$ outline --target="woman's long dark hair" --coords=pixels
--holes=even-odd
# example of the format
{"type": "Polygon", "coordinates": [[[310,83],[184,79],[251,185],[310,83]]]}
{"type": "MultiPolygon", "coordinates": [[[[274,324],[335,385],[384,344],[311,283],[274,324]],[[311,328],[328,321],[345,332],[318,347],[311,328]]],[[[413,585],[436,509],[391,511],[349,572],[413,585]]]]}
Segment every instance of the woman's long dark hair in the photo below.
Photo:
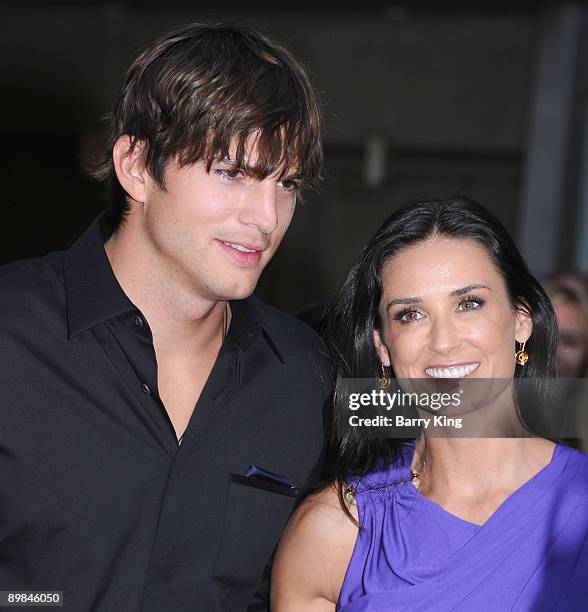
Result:
{"type": "MultiPolygon", "coordinates": [[[[418,244],[434,236],[464,240],[472,239],[483,245],[504,279],[513,308],[526,310],[532,315],[533,331],[525,349],[531,357],[526,367],[516,367],[515,379],[531,379],[536,398],[547,396],[548,378],[555,376],[555,356],[557,341],[557,329],[555,315],[550,301],[540,284],[532,275],[507,231],[493,215],[480,205],[464,197],[458,196],[452,198],[412,202],[390,215],[363,250],[360,260],[350,272],[335,301],[328,310],[325,322],[325,334],[333,359],[335,383],[347,378],[377,378],[381,372],[381,364],[374,345],[373,330],[381,327],[378,310],[382,292],[381,272],[386,261],[408,247],[418,244]]],[[[349,412],[339,409],[335,390],[330,447],[327,455],[323,484],[336,484],[343,509],[343,487],[349,476],[360,476],[370,472],[378,465],[389,463],[397,458],[401,440],[380,438],[370,435],[369,428],[343,426],[349,412]]]]}

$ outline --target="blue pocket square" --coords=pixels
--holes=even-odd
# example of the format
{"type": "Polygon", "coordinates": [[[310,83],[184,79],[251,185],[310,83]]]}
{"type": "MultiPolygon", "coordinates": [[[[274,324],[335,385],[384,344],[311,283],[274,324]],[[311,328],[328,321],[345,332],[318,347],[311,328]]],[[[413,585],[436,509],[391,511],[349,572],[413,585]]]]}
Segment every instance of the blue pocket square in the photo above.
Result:
{"type": "Polygon", "coordinates": [[[296,489],[296,486],[290,482],[288,478],[282,475],[270,471],[251,463],[245,477],[262,480],[271,483],[280,484],[290,488],[291,489],[296,489]]]}

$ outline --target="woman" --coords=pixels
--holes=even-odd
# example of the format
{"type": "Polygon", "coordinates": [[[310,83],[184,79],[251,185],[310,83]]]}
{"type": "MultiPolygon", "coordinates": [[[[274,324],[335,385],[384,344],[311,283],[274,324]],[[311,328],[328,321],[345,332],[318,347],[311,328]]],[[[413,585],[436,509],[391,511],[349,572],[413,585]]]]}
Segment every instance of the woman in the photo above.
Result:
{"type": "MultiPolygon", "coordinates": [[[[375,437],[367,428],[341,428],[348,415],[338,402],[334,412],[336,437],[331,446],[324,487],[304,501],[290,520],[277,553],[272,576],[272,611],[281,612],[424,610],[431,611],[458,610],[581,610],[588,594],[588,458],[578,452],[540,437],[493,438],[434,437],[424,429],[415,443],[375,437]]],[[[330,317],[330,338],[338,381],[347,378],[445,379],[450,378],[507,380],[532,387],[538,398],[546,396],[546,379],[554,375],[556,328],[552,306],[538,282],[532,277],[507,232],[484,208],[464,198],[413,203],[390,216],[373,237],[345,283],[330,317]]],[[[514,396],[504,393],[489,403],[502,406],[509,397],[513,414],[516,410],[514,396]]]]}
{"type": "Polygon", "coordinates": [[[559,378],[583,378],[588,374],[588,279],[584,276],[577,273],[569,272],[558,274],[546,281],[544,286],[553,304],[558,324],[559,334],[559,339],[556,363],[559,378]]]}
{"type": "MultiPolygon", "coordinates": [[[[588,379],[588,278],[578,273],[564,272],[555,275],[543,284],[553,304],[559,332],[559,339],[556,357],[556,366],[558,379],[588,379]]],[[[567,423],[568,435],[575,434],[575,437],[566,440],[570,445],[584,452],[588,451],[588,394],[585,382],[579,380],[571,382],[562,381],[563,400],[569,408],[567,423]]]]}

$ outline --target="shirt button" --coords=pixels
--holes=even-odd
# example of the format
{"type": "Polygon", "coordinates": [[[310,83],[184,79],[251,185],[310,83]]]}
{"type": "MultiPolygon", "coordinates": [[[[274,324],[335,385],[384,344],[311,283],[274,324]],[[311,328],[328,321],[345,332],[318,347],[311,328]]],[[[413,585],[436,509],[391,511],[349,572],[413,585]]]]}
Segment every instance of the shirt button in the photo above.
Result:
{"type": "Polygon", "coordinates": [[[151,395],[151,391],[150,387],[146,384],[145,383],[141,384],[141,390],[147,395],[151,395]]]}
{"type": "Polygon", "coordinates": [[[135,318],[135,325],[138,327],[143,327],[143,319],[139,316],[137,315],[135,318]]]}

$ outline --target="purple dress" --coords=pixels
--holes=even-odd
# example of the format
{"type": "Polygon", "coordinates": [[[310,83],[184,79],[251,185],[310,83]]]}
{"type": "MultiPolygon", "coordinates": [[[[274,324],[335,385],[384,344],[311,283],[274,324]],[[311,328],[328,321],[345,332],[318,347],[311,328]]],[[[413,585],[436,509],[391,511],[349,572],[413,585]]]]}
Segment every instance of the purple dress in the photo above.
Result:
{"type": "Polygon", "coordinates": [[[426,611],[430,612],[461,611],[588,611],[588,456],[562,445],[557,445],[551,462],[530,480],[505,500],[482,527],[456,517],[419,493],[408,479],[415,445],[404,445],[400,460],[384,471],[376,471],[353,483],[357,490],[356,499],[361,526],[336,608],[342,612],[426,611]]]}

